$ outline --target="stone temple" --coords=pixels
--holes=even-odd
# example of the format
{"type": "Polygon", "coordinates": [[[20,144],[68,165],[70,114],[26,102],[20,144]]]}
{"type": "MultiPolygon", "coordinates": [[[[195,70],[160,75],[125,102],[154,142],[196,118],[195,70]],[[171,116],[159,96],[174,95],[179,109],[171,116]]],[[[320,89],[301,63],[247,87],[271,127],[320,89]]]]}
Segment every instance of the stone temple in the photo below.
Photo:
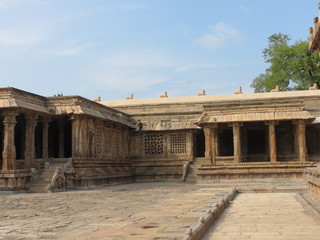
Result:
{"type": "MultiPolygon", "coordinates": [[[[85,189],[108,184],[164,181],[198,183],[218,183],[228,180],[238,182],[260,179],[271,179],[276,182],[286,180],[293,181],[306,179],[309,193],[305,195],[306,206],[312,205],[315,212],[320,216],[320,168],[316,166],[320,161],[320,92],[316,85],[307,90],[282,92],[276,86],[271,92],[261,93],[242,93],[241,89],[229,95],[206,95],[205,90],[195,96],[183,97],[172,97],[166,92],[158,98],[136,99],[131,96],[123,100],[101,101],[100,97],[94,101],[78,96],[64,96],[46,97],[14,88],[0,88],[0,180],[0,191],[50,192],[77,189],[85,189]]],[[[314,27],[310,28],[310,50],[320,51],[320,19],[314,18],[314,27]]],[[[223,206],[234,197],[233,193],[222,200],[222,205],[217,204],[216,209],[200,219],[196,229],[201,232],[200,226],[209,223],[206,219],[219,215],[223,206]]],[[[192,228],[184,239],[193,239],[192,228]]]]}
{"type": "Polygon", "coordinates": [[[182,178],[188,182],[205,181],[215,182],[224,179],[259,178],[301,178],[306,167],[314,167],[320,159],[320,90],[220,95],[212,96],[204,95],[189,97],[173,97],[142,99],[130,99],[96,102],[77,96],[44,97],[13,88],[0,88],[1,121],[0,130],[2,155],[1,159],[2,167],[0,181],[1,190],[32,190],[40,181],[33,182],[41,171],[45,171],[51,165],[60,166],[64,172],[66,188],[80,188],[111,183],[163,180],[178,180],[182,178]]]}

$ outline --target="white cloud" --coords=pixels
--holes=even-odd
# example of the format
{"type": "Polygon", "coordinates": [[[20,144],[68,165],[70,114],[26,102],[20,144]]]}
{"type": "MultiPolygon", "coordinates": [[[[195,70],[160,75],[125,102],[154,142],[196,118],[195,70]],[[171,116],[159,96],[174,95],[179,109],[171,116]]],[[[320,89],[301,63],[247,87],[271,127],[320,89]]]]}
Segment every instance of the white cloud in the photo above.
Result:
{"type": "Polygon", "coordinates": [[[212,26],[209,26],[213,33],[209,33],[205,34],[199,38],[195,41],[197,44],[205,48],[210,49],[218,48],[219,47],[229,40],[241,41],[241,35],[240,31],[222,22],[220,22],[212,26]]]}
{"type": "Polygon", "coordinates": [[[46,39],[45,38],[44,34],[39,31],[31,29],[12,29],[8,30],[0,30],[0,44],[7,45],[33,45],[41,42],[46,39]]]}
{"type": "Polygon", "coordinates": [[[55,54],[59,55],[70,56],[75,56],[83,54],[85,51],[86,50],[89,48],[90,44],[86,43],[88,44],[84,44],[76,47],[73,47],[61,50],[55,52],[55,54]]]}
{"type": "Polygon", "coordinates": [[[19,5],[20,4],[40,5],[44,5],[48,3],[47,2],[43,0],[0,0],[0,10],[7,10],[15,7],[19,5]]]}
{"type": "Polygon", "coordinates": [[[18,0],[0,0],[0,10],[6,10],[11,8],[17,5],[18,4],[18,0]]]}

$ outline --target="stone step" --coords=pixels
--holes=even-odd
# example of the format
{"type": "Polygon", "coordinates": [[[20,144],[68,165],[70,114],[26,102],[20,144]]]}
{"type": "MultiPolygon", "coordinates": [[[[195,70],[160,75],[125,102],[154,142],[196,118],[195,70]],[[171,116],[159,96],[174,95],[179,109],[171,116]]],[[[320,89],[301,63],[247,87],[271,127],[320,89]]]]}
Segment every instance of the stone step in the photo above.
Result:
{"type": "Polygon", "coordinates": [[[53,176],[57,167],[62,167],[62,166],[65,162],[60,161],[58,162],[50,162],[50,164],[48,168],[43,168],[40,174],[41,175],[36,176],[32,182],[29,192],[46,192],[46,188],[50,183],[53,176]]]}

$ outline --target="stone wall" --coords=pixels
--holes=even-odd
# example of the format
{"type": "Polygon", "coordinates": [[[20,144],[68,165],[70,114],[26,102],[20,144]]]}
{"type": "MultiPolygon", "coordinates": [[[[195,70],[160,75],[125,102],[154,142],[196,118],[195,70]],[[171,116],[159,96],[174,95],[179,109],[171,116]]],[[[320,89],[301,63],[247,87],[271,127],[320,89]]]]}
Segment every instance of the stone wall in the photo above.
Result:
{"type": "Polygon", "coordinates": [[[316,168],[309,168],[305,170],[305,177],[308,183],[308,194],[309,194],[316,199],[318,200],[316,201],[320,201],[320,165],[316,168]]]}
{"type": "Polygon", "coordinates": [[[87,187],[104,184],[115,183],[132,182],[132,178],[133,172],[131,162],[129,158],[129,152],[130,140],[128,127],[113,122],[100,119],[92,118],[85,116],[74,116],[73,121],[73,163],[75,171],[74,178],[74,184],[78,187],[87,187]]]}
{"type": "Polygon", "coordinates": [[[179,131],[159,131],[135,132],[131,143],[131,153],[134,170],[134,177],[136,181],[153,181],[174,180],[181,179],[183,172],[183,165],[185,162],[193,159],[193,130],[181,130],[179,131]]]}

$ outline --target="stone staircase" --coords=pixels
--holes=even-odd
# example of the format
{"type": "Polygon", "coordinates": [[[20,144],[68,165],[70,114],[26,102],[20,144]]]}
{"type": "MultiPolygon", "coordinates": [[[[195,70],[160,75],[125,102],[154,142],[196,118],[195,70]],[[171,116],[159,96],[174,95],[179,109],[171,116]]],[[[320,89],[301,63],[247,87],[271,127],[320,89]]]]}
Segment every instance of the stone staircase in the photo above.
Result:
{"type": "Polygon", "coordinates": [[[65,162],[60,161],[56,162],[52,161],[53,162],[48,162],[46,163],[50,165],[48,166],[40,169],[41,171],[41,173],[34,176],[33,177],[30,188],[28,192],[33,193],[41,193],[46,192],[46,188],[51,181],[53,175],[57,167],[61,167],[65,162]]]}
{"type": "Polygon", "coordinates": [[[186,180],[185,182],[192,183],[196,183],[198,180],[198,176],[199,170],[198,170],[200,166],[206,164],[209,160],[205,158],[194,158],[193,162],[189,167],[189,168],[186,180]]]}

